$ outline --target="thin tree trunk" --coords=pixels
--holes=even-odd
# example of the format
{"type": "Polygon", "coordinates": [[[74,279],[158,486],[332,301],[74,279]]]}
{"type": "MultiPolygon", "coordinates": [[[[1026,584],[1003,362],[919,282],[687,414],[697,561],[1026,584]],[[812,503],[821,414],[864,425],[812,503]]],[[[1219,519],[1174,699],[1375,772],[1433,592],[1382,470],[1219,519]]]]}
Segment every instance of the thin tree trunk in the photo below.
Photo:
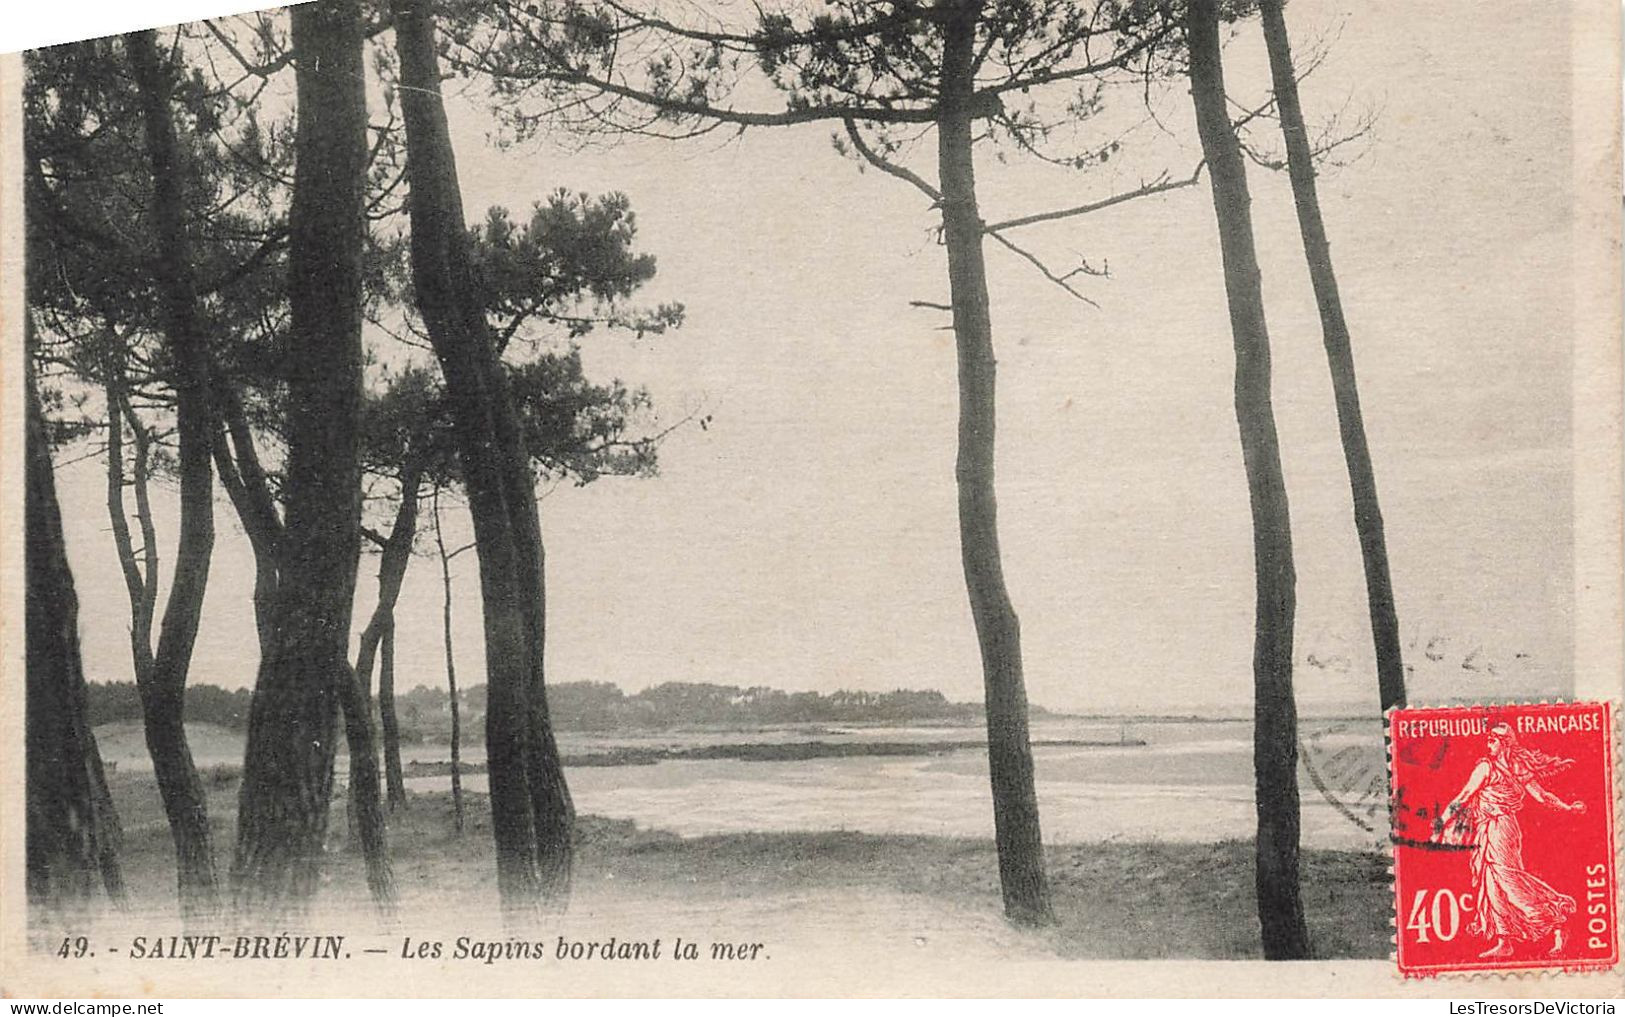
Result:
{"type": "Polygon", "coordinates": [[[1332,379],[1341,440],[1349,480],[1367,590],[1381,706],[1384,711],[1406,705],[1406,694],[1401,642],[1376,480],[1364,425],[1348,326],[1344,315],[1317,192],[1314,164],[1303,116],[1281,0],[1262,0],[1260,9],[1303,245],[1323,331],[1323,340],[1332,379]]]}
{"type": "Polygon", "coordinates": [[[950,0],[943,5],[946,13],[938,141],[943,220],[958,357],[959,395],[958,456],[956,470],[962,563],[982,660],[996,844],[1005,912],[1010,921],[1030,925],[1053,921],[1045,868],[1031,752],[1018,620],[1005,586],[997,531],[995,485],[995,361],[982,241],[982,224],[977,207],[972,146],[972,108],[975,34],[981,3],[950,0]]]}
{"type": "Polygon", "coordinates": [[[528,455],[481,303],[462,213],[462,199],[440,89],[433,18],[425,0],[393,0],[410,173],[411,250],[416,297],[442,369],[475,530],[482,588],[489,702],[486,718],[488,769],[500,892],[505,910],[514,918],[540,904],[562,906],[568,901],[574,813],[548,718],[543,684],[544,598],[540,530],[528,455]]]}
{"type": "Polygon", "coordinates": [[[1236,362],[1234,400],[1251,505],[1256,587],[1256,625],[1254,650],[1257,897],[1264,954],[1271,960],[1309,957],[1309,943],[1299,891],[1299,798],[1297,780],[1297,724],[1292,667],[1295,579],[1288,504],[1271,401],[1270,349],[1250,213],[1250,199],[1242,155],[1227,111],[1220,45],[1217,0],[1191,0],[1187,17],[1191,88],[1199,133],[1208,168],[1218,226],[1236,362]]]}
{"type": "Polygon", "coordinates": [[[147,681],[139,682],[148,748],[176,848],[179,891],[183,911],[208,913],[219,904],[206,794],[194,764],[184,729],[184,694],[207,585],[214,539],[209,354],[199,324],[189,245],[184,226],[183,174],[170,105],[171,87],[158,56],[153,30],[128,33],[124,41],[140,95],[153,188],[153,217],[157,241],[156,274],[160,289],[166,342],[173,355],[180,486],[180,528],[174,572],[147,681]]]}
{"type": "Polygon", "coordinates": [[[151,635],[150,626],[155,616],[157,599],[157,578],[159,574],[159,556],[156,532],[150,498],[150,469],[152,436],[131,406],[127,389],[122,389],[122,411],[130,429],[135,448],[131,477],[135,500],[137,519],[143,542],[142,552],[144,584],[141,610],[148,627],[145,634],[150,656],[151,635]]]}
{"type": "MultiPolygon", "coordinates": [[[[131,611],[130,638],[133,666],[138,685],[150,681],[153,666],[152,639],[153,618],[148,590],[157,583],[154,549],[150,544],[143,549],[147,566],[144,576],[131,537],[124,498],[125,479],[123,445],[123,376],[116,363],[119,358],[116,353],[108,357],[104,389],[108,404],[107,465],[107,508],[116,551],[124,578],[131,611]]],[[[142,473],[142,467],[138,465],[135,472],[142,473]]],[[[147,523],[146,514],[142,513],[143,523],[147,523]]],[[[137,461],[143,454],[137,451],[137,461]]]]}
{"type": "Polygon", "coordinates": [[[401,504],[380,556],[378,603],[360,637],[356,668],[357,680],[363,694],[370,698],[372,672],[382,644],[385,650],[380,668],[379,704],[382,727],[389,809],[405,808],[407,804],[400,755],[398,725],[396,721],[393,678],[393,638],[394,612],[409,564],[417,530],[418,500],[424,464],[414,455],[401,467],[401,504]]]}
{"type": "Polygon", "coordinates": [[[289,267],[290,325],[285,506],[271,642],[260,663],[250,718],[233,874],[239,907],[275,912],[302,907],[316,890],[328,819],[334,762],[336,701],[353,691],[355,678],[347,658],[360,542],[359,418],[361,401],[362,251],[367,153],[365,80],[359,0],[329,0],[291,8],[297,87],[296,173],[290,212],[289,267]]]}
{"type": "Polygon", "coordinates": [[[252,596],[261,658],[267,654],[275,638],[273,617],[278,581],[278,553],[283,527],[266,474],[260,463],[240,397],[230,383],[216,375],[213,386],[214,406],[218,418],[213,451],[220,478],[249,540],[255,557],[255,583],[252,596]]]}
{"type": "Polygon", "coordinates": [[[450,559],[444,543],[439,505],[439,487],[435,486],[433,508],[436,544],[439,555],[443,588],[443,636],[451,725],[450,739],[451,779],[455,830],[460,835],[464,828],[464,814],[461,787],[460,760],[460,744],[461,734],[460,707],[453,649],[453,607],[451,577],[449,567],[450,559]]]}
{"type": "Polygon", "coordinates": [[[401,482],[402,502],[388,536],[383,542],[378,576],[379,594],[375,609],[359,639],[356,669],[364,688],[370,689],[371,677],[385,630],[393,618],[417,533],[418,499],[422,476],[421,465],[409,463],[403,471],[401,482]]]}
{"type": "Polygon", "coordinates": [[[394,675],[394,618],[390,616],[383,631],[380,661],[380,713],[383,730],[385,769],[389,807],[392,811],[397,808],[405,809],[407,805],[400,750],[400,733],[395,700],[394,675]]]}
{"type": "MultiPolygon", "coordinates": [[[[454,665],[448,664],[447,679],[450,698],[451,726],[450,745],[451,787],[454,809],[454,829],[459,836],[463,833],[465,825],[465,813],[461,782],[460,740],[461,736],[460,707],[454,665]]],[[[451,656],[448,627],[447,656],[451,656]]],[[[446,617],[449,624],[449,607],[446,617]]]]}
{"type": "Polygon", "coordinates": [[[25,883],[29,902],[41,906],[85,904],[93,897],[98,876],[109,897],[122,902],[123,882],[117,855],[121,835],[87,712],[85,684],[78,634],[78,603],[67,558],[49,448],[32,372],[32,341],[26,356],[25,603],[25,883]]]}
{"type": "Polygon", "coordinates": [[[375,903],[387,914],[392,912],[395,900],[395,884],[387,846],[387,828],[380,799],[377,742],[372,725],[369,698],[356,675],[343,675],[336,678],[335,687],[339,699],[349,754],[350,806],[349,817],[363,853],[369,891],[375,903]]]}

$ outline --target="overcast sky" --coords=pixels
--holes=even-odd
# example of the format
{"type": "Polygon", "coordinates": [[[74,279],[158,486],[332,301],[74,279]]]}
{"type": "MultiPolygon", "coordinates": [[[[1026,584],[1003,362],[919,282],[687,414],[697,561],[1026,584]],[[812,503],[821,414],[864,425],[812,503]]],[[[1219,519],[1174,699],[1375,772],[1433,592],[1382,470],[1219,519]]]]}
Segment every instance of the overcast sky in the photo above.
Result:
{"type": "MultiPolygon", "coordinates": [[[[670,420],[703,404],[713,425],[680,430],[662,448],[660,477],[554,490],[541,504],[548,551],[550,681],[608,680],[632,690],[665,680],[697,680],[798,689],[934,687],[959,700],[980,696],[981,675],[958,556],[953,471],[956,405],[953,346],[944,315],[907,302],[946,299],[945,257],[929,231],[936,217],[914,190],[839,157],[822,126],[590,149],[540,142],[498,151],[487,145],[490,117],[472,95],[452,107],[469,217],[496,203],[520,211],[555,187],[628,193],[660,275],[645,297],[685,302],[684,329],[640,342],[595,334],[584,345],[589,373],[647,385],[670,420]]],[[[1302,86],[1309,117],[1376,110],[1376,127],[1322,183],[1322,200],[1350,321],[1416,699],[1560,694],[1571,686],[1570,239],[1568,28],[1562,5],[1294,1],[1288,10],[1297,40],[1336,32],[1326,64],[1302,86]]],[[[1022,627],[1030,699],[1060,710],[1248,712],[1253,592],[1246,490],[1231,400],[1232,357],[1212,207],[1202,186],[1026,232],[1023,239],[1060,266],[1081,255],[1111,265],[1111,278],[1084,280],[1099,309],[1072,300],[1002,248],[987,249],[999,374],[999,502],[1006,571],[1022,627]]],[[[1285,175],[1249,168],[1276,368],[1274,389],[1297,549],[1299,696],[1311,712],[1377,704],[1363,585],[1324,355],[1285,175]]],[[[978,170],[985,219],[1086,202],[1169,168],[1183,176],[1199,157],[1187,95],[1176,88],[1156,104],[1163,126],[1137,129],[1115,167],[1083,174],[981,160],[978,170]]],[[[93,679],[128,679],[127,606],[106,523],[102,473],[88,462],[60,471],[88,670],[93,679]]],[[[253,682],[250,551],[225,501],[192,679],[236,687],[253,682]]],[[[426,558],[410,571],[398,617],[398,686],[442,683],[438,568],[426,558]]],[[[459,675],[472,684],[483,670],[474,560],[457,560],[459,675]]],[[[1226,50],[1233,95],[1262,97],[1268,76],[1254,22],[1226,50]]],[[[358,629],[375,597],[376,558],[363,561],[358,629]]],[[[169,493],[160,520],[168,567],[175,533],[169,493]]],[[[922,173],[932,170],[931,139],[907,157],[922,173]]]]}

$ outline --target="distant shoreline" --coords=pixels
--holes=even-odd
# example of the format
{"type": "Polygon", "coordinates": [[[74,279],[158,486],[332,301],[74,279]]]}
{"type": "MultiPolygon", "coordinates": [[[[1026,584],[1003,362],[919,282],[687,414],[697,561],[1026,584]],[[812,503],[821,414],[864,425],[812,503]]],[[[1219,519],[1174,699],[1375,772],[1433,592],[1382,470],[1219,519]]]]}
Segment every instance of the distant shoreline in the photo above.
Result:
{"type": "MultiPolygon", "coordinates": [[[[832,728],[980,728],[986,721],[982,703],[951,701],[937,689],[899,689],[881,693],[846,690],[789,692],[765,686],[747,687],[700,682],[666,682],[629,694],[609,682],[550,682],[547,702],[556,733],[601,737],[797,729],[819,733],[832,728]]],[[[1064,723],[1128,726],[1150,724],[1251,724],[1251,714],[1213,715],[1179,708],[1143,713],[1056,710],[1030,703],[1031,724],[1064,723]]],[[[446,744],[450,734],[449,698],[444,690],[421,685],[395,696],[402,744],[446,744]]],[[[246,688],[229,690],[204,682],[193,682],[186,690],[185,715],[189,725],[202,722],[240,733],[245,732],[253,694],[246,688]]],[[[140,696],[133,682],[87,682],[88,708],[93,726],[141,722],[140,696]]],[[[1299,718],[1306,723],[1381,722],[1378,711],[1363,712],[1346,702],[1305,708],[1299,718]]],[[[460,691],[464,741],[471,745],[481,742],[485,701],[483,684],[460,691]]]]}
{"type": "MultiPolygon", "coordinates": [[[[962,751],[986,751],[985,736],[981,722],[934,720],[907,722],[861,721],[752,724],[681,724],[662,727],[583,731],[564,728],[564,764],[577,767],[649,766],[664,761],[728,760],[762,762],[841,758],[930,756],[962,751]],[[904,740],[887,734],[900,729],[941,734],[929,740],[904,740]],[[759,740],[729,740],[754,736],[759,740]]],[[[1215,725],[1249,723],[1235,718],[1161,717],[1124,718],[1101,715],[1048,714],[1034,720],[1032,748],[1145,747],[1161,739],[1143,728],[1159,725],[1215,725]],[[1046,737],[1046,726],[1058,723],[1108,729],[1076,732],[1094,737],[1046,737]]],[[[214,766],[240,765],[244,732],[205,721],[188,721],[186,725],[194,756],[214,766]]],[[[143,769],[148,759],[141,722],[123,720],[94,728],[107,766],[132,763],[143,769]]],[[[444,737],[402,739],[414,755],[439,754],[441,759],[408,766],[411,776],[449,775],[444,737]]],[[[463,773],[483,773],[484,747],[479,730],[465,731],[463,773]]],[[[1377,717],[1305,718],[1307,723],[1367,725],[1375,735],[1381,725],[1377,717]]],[[[347,757],[347,745],[338,745],[338,756],[347,757]]],[[[1056,735],[1074,734],[1064,729],[1056,735]]]]}
{"type": "MultiPolygon", "coordinates": [[[[877,757],[939,755],[957,751],[986,750],[986,743],[981,741],[955,740],[926,742],[782,742],[717,744],[681,748],[667,747],[621,746],[601,751],[582,753],[565,753],[561,762],[568,767],[599,767],[652,765],[670,760],[734,760],[748,762],[798,761],[823,758],[877,757]]],[[[1144,747],[1149,744],[1143,739],[1100,740],[1069,739],[1034,740],[1033,747],[1144,747]]],[[[424,762],[415,760],[404,767],[406,778],[450,776],[450,761],[424,762]]],[[[464,763],[459,772],[466,774],[485,773],[484,763],[464,763]]]]}

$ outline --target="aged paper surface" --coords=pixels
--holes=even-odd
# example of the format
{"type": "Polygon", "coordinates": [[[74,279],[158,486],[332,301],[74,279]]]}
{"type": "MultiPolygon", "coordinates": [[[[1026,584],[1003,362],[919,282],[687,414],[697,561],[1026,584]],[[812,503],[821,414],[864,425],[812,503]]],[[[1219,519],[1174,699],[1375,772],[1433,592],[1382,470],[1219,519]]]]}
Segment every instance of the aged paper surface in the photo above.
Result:
{"type": "MultiPolygon", "coordinates": [[[[348,819],[348,755],[342,745],[316,896],[299,918],[235,910],[183,924],[176,898],[174,853],[137,713],[93,689],[98,749],[121,821],[127,909],[63,910],[25,895],[25,781],[13,777],[0,799],[0,991],[22,996],[755,995],[1615,995],[1620,971],[1402,980],[1393,962],[1384,735],[1361,559],[1318,318],[1288,184],[1276,121],[1250,122],[1252,214],[1274,362],[1273,398],[1292,519],[1303,901],[1313,960],[1264,962],[1254,887],[1253,568],[1248,491],[1233,403],[1231,327],[1209,180],[1008,234],[1068,291],[1016,251],[985,243],[997,379],[999,540],[1020,634],[1054,926],[1018,929],[1003,918],[982,718],[983,670],[961,567],[955,485],[957,380],[939,210],[913,186],[860,165],[835,122],[716,131],[681,140],[570,133],[507,139],[488,92],[460,85],[446,99],[468,221],[499,205],[520,220],[555,191],[626,194],[656,273],[622,310],[684,304],[682,327],[649,332],[601,327],[578,338],[586,378],[648,389],[628,437],[660,434],[656,476],[549,477],[539,490],[548,584],[547,680],[579,827],[569,911],[505,924],[498,906],[481,699],[462,699],[466,829],[451,826],[440,559],[426,521],[400,595],[393,648],[407,803],[388,818],[398,909],[386,919],[372,905],[348,819]]],[[[1341,139],[1319,181],[1382,504],[1411,705],[1620,700],[1625,689],[1622,603],[1619,42],[1613,6],[1292,2],[1287,8],[1311,133],[1341,139]]],[[[0,528],[0,769],[25,773],[23,58],[1,60],[4,270],[0,528]]],[[[1093,202],[1189,171],[1203,159],[1184,80],[1171,80],[1075,147],[1122,151],[1083,170],[977,155],[983,223],[1093,202]]],[[[53,450],[86,679],[131,683],[130,607],[109,527],[105,439],[92,432],[53,450]]],[[[214,555],[190,677],[244,703],[255,682],[254,555],[230,500],[217,493],[214,555]]],[[[205,783],[219,880],[231,883],[245,730],[188,697],[188,738],[205,783]]],[[[449,559],[457,680],[466,692],[487,683],[475,552],[449,559]]],[[[1228,30],[1223,60],[1236,119],[1269,98],[1269,70],[1256,16],[1228,30]]],[[[369,324],[370,384],[433,355],[369,324]]],[[[165,592],[178,517],[173,470],[151,486],[165,592]]],[[[105,417],[105,401],[82,380],[56,375],[55,420],[105,417]]],[[[447,551],[472,542],[467,503],[449,480],[444,505],[447,551]]],[[[929,131],[886,154],[936,181],[936,142],[929,131]]],[[[379,555],[367,550],[356,587],[356,636],[374,611],[379,555]]],[[[396,508],[381,481],[363,521],[385,531],[396,508]]],[[[290,112],[287,75],[264,97],[267,121],[290,112]]],[[[513,358],[569,348],[567,322],[513,358]]],[[[772,105],[772,90],[742,88],[738,105],[772,105]]],[[[172,443],[173,410],[149,418],[172,443]]]]}

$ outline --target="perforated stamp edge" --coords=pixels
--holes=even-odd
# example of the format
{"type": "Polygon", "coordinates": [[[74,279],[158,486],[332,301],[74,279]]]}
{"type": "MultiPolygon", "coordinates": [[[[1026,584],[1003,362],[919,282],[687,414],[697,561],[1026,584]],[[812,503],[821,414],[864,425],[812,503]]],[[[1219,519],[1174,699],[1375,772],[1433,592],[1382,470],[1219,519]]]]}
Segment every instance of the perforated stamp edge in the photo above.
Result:
{"type": "Polygon", "coordinates": [[[1625,842],[1621,838],[1620,779],[1621,741],[1619,701],[1611,698],[1593,699],[1548,698],[1445,704],[1408,704],[1383,711],[1383,735],[1388,773],[1390,826],[1388,864],[1389,887],[1394,906],[1390,913],[1390,961],[1396,981],[1450,979],[1464,981],[1529,981],[1576,976],[1606,978],[1619,968],[1621,957],[1620,915],[1625,893],[1621,893],[1621,873],[1625,868],[1625,842]],[[1397,793],[1393,731],[1394,714],[1431,711],[1491,710],[1549,706],[1601,706],[1604,712],[1606,726],[1605,800],[1608,811],[1607,833],[1611,843],[1607,853],[1613,863],[1615,920],[1609,934],[1612,938],[1612,956],[1607,961],[1578,963],[1543,963],[1536,961],[1514,965],[1406,970],[1399,965],[1400,902],[1398,896],[1397,852],[1399,845],[1391,833],[1395,797],[1397,793]]]}

